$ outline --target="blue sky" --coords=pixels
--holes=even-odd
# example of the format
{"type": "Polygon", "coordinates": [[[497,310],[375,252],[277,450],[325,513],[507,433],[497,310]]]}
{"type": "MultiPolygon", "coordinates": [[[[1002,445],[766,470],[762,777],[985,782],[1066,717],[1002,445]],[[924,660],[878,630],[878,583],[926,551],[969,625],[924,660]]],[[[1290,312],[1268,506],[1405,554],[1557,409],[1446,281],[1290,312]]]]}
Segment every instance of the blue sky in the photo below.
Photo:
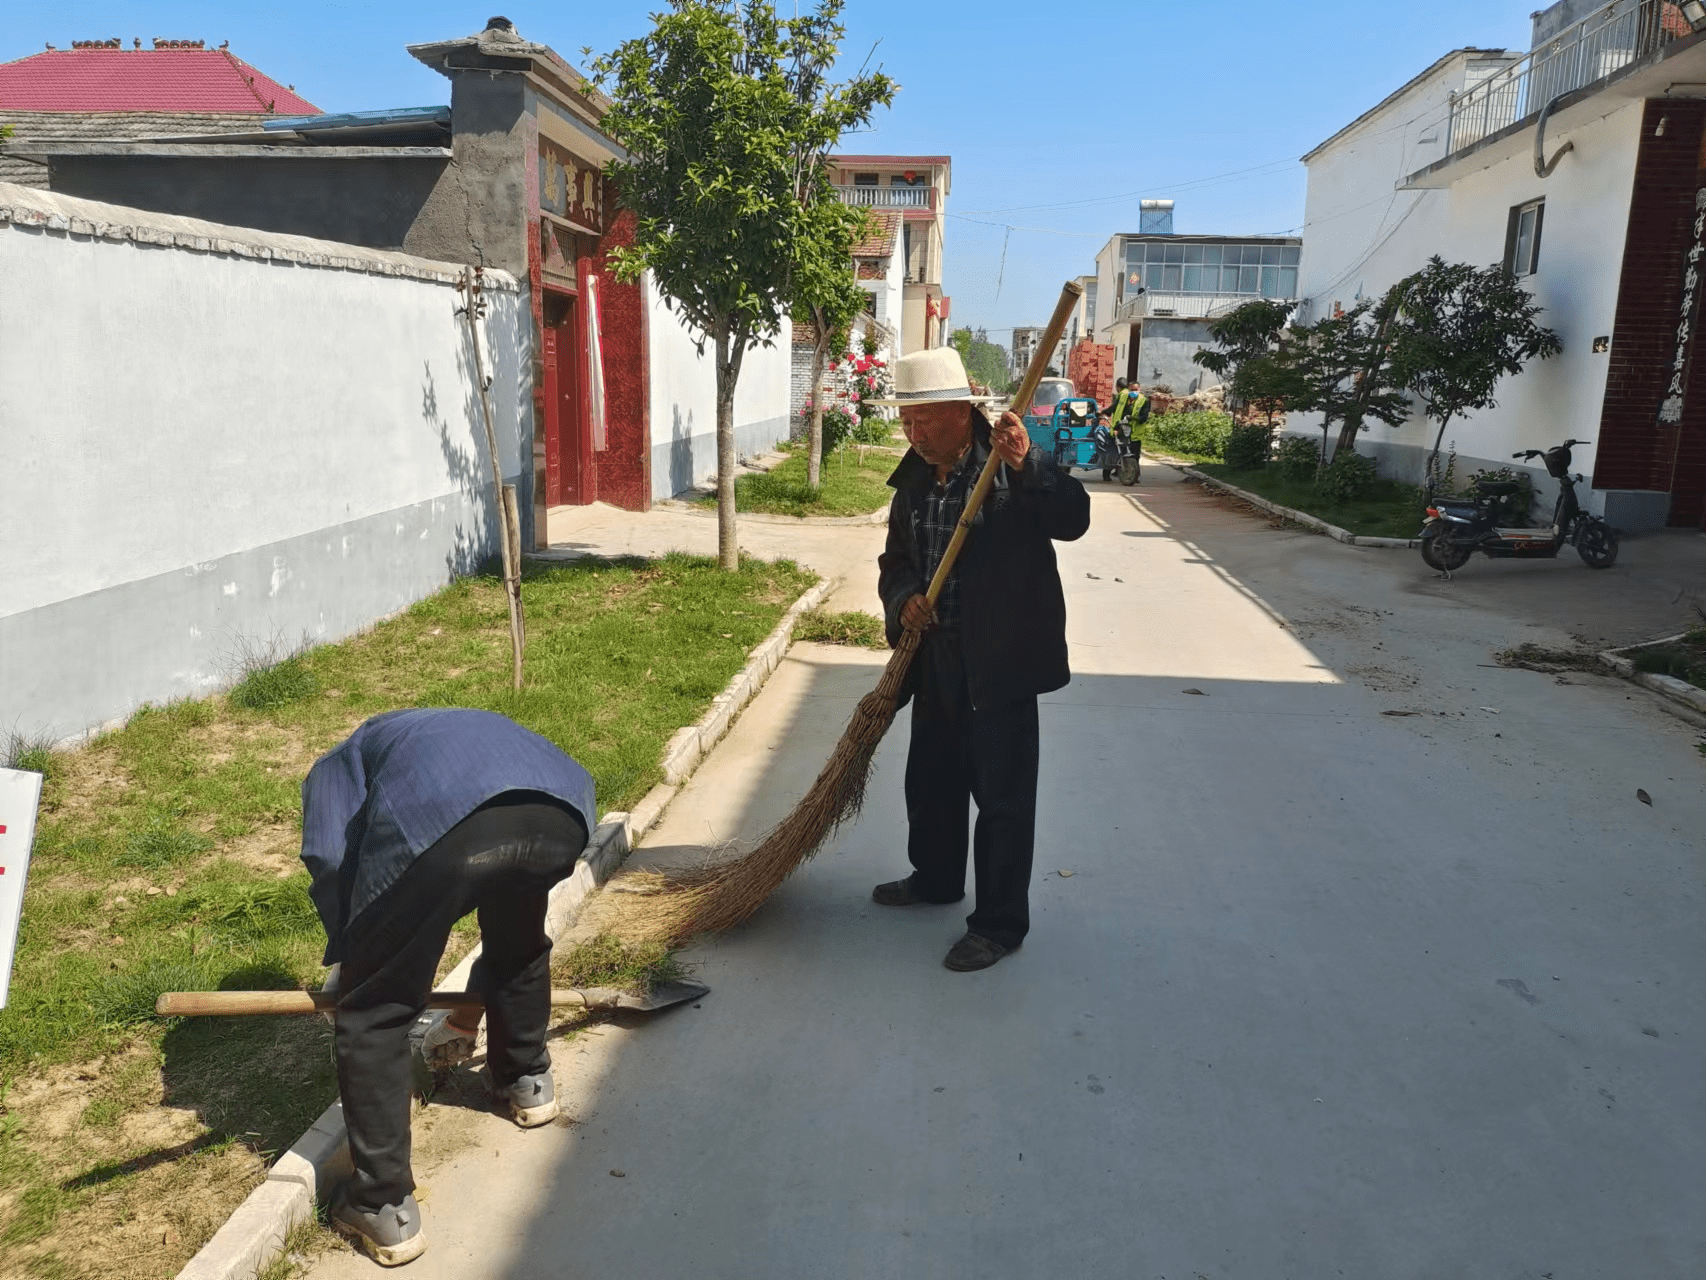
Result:
{"type": "MultiPolygon", "coordinates": [[[[847,139],[849,150],[951,155],[954,167],[944,274],[956,324],[986,325],[1003,344],[1010,326],[1045,320],[1062,279],[1093,269],[1093,254],[1111,234],[1136,229],[1138,198],[1173,197],[1176,231],[1229,234],[1292,231],[1303,221],[1304,171],[1297,158],[1451,48],[1467,45],[1526,49],[1532,0],[1434,0],[1422,5],[1373,5],[1337,0],[1263,6],[1165,2],[1021,4],[1011,0],[849,0],[844,57],[855,68],[869,53],[903,88],[870,133],[847,139]]],[[[584,45],[601,52],[644,30],[655,4],[624,0],[595,5],[487,0],[484,8],[443,2],[274,5],[14,0],[0,29],[0,61],[80,39],[134,36],[229,40],[233,51],[328,111],[448,102],[448,83],[407,56],[403,45],[472,33],[493,11],[506,13],[525,37],[549,43],[573,63],[584,45]]]]}

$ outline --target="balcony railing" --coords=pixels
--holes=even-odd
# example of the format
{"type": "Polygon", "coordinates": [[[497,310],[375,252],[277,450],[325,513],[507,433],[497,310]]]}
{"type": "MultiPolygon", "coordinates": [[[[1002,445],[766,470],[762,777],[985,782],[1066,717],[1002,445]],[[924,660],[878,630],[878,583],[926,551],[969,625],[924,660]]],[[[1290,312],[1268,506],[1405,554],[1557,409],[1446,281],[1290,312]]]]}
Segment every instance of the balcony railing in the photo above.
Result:
{"type": "Polygon", "coordinates": [[[1691,29],[1673,0],[1613,0],[1478,84],[1454,96],[1450,108],[1447,156],[1452,155],[1503,129],[1540,112],[1553,99],[1601,81],[1674,40],[1691,35],[1691,29]]]}
{"type": "Polygon", "coordinates": [[[842,201],[848,205],[884,209],[934,209],[936,205],[936,192],[934,187],[922,186],[889,187],[865,185],[838,185],[836,189],[842,201]]]}
{"type": "Polygon", "coordinates": [[[1259,294],[1179,293],[1149,290],[1144,293],[1124,300],[1115,310],[1115,321],[1140,321],[1147,318],[1180,318],[1213,319],[1225,316],[1240,306],[1260,299],[1259,294]]]}

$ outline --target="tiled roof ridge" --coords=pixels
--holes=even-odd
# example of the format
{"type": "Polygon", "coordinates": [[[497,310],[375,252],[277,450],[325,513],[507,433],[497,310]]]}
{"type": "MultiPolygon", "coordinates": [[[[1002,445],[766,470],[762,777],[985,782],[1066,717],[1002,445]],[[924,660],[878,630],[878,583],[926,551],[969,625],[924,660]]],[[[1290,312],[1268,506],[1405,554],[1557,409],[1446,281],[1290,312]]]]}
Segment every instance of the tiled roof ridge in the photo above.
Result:
{"type": "MultiPolygon", "coordinates": [[[[224,225],[197,219],[87,200],[9,183],[0,183],[0,235],[7,226],[43,229],[52,233],[111,241],[158,245],[190,251],[289,263],[303,267],[351,271],[453,284],[461,280],[464,267],[396,251],[374,249],[307,237],[224,225]]],[[[519,292],[519,283],[507,272],[488,267],[484,276],[487,286],[506,292],[519,292]]]]}
{"type": "MultiPolygon", "coordinates": [[[[269,113],[273,111],[276,98],[271,103],[263,98],[255,86],[255,76],[247,75],[245,70],[253,70],[226,49],[222,48],[218,50],[236,72],[258,104],[269,113]]],[[[256,75],[262,74],[256,71],[256,75]]]]}

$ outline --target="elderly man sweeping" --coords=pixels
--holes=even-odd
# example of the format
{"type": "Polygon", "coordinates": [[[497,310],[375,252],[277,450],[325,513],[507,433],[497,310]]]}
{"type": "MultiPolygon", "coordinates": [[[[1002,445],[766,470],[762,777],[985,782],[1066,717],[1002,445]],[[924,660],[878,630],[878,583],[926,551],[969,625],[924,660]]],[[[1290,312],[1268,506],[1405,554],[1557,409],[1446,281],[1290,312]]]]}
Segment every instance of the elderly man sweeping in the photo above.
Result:
{"type": "MultiPolygon", "coordinates": [[[[500,1106],[523,1128],[548,1123],[557,1113],[545,1035],[550,1015],[550,939],[544,928],[549,889],[571,872],[597,819],[593,783],[584,770],[551,742],[494,713],[461,709],[411,709],[374,716],[314,765],[303,784],[303,860],[313,876],[310,891],[328,934],[325,963],[339,963],[335,1054],[354,1175],[346,1195],[332,1211],[333,1225],[383,1265],[402,1265],[426,1248],[410,1162],[410,1029],[421,1015],[452,926],[469,911],[477,911],[483,949],[470,983],[485,999],[488,1085],[500,1106]]],[[[466,1027],[444,1019],[427,1032],[428,1050],[461,1040],[465,1057],[477,1030],[478,1016],[466,1027]]]]}
{"type": "Polygon", "coordinates": [[[873,901],[891,907],[958,902],[965,896],[969,802],[978,806],[971,850],[977,898],[966,932],[945,955],[945,967],[961,972],[987,968],[1018,947],[1029,929],[1028,890],[1033,853],[1039,756],[1038,697],[1068,684],[1064,597],[1052,542],[1078,539],[1089,527],[1089,498],[1082,485],[1031,444],[1021,418],[1009,411],[993,426],[978,407],[957,351],[939,347],[896,360],[893,399],[911,448],[888,481],[894,491],[878,581],[891,646],[906,628],[925,632],[911,680],[912,723],[905,783],[911,875],[874,888],[873,901]],[[967,496],[992,449],[1002,463],[932,612],[925,595],[964,508],[967,496]]]}

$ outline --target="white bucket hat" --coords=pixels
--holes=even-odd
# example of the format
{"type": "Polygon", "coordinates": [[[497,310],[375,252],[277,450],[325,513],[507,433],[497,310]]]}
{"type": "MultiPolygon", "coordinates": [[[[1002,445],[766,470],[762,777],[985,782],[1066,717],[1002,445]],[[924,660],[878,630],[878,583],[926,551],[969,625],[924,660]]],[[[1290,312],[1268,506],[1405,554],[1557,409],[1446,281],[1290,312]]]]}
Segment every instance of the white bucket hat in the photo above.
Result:
{"type": "Polygon", "coordinates": [[[939,347],[901,356],[893,365],[894,392],[889,398],[870,400],[872,404],[895,407],[928,402],[964,402],[976,404],[989,401],[993,397],[974,394],[958,351],[951,347],[939,347]]]}

